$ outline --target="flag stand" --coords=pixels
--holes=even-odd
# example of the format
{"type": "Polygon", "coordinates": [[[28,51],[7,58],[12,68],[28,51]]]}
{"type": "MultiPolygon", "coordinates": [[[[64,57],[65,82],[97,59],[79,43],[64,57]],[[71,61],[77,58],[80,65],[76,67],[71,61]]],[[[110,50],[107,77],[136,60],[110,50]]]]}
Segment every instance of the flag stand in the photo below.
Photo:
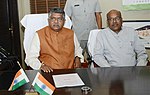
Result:
{"type": "Polygon", "coordinates": [[[34,87],[31,85],[30,89],[25,91],[27,93],[24,95],[41,95],[39,93],[35,91],[34,87]]]}

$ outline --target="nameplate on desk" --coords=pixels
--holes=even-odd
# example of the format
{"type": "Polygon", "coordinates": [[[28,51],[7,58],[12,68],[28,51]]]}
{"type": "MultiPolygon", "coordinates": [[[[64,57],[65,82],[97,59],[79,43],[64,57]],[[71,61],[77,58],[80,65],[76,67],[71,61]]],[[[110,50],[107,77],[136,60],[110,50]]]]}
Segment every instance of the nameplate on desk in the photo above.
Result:
{"type": "Polygon", "coordinates": [[[52,75],[55,85],[56,88],[66,87],[70,87],[79,86],[85,85],[77,73],[72,73],[70,74],[64,74],[56,75],[52,75]]]}

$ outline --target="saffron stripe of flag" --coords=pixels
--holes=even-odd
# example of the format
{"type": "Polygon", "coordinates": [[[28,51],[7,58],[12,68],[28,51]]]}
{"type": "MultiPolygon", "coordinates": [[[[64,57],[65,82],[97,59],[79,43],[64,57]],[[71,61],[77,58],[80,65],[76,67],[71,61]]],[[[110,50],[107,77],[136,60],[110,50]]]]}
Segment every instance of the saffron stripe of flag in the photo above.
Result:
{"type": "Polygon", "coordinates": [[[9,91],[13,90],[11,91],[15,90],[26,83],[30,82],[29,81],[28,77],[26,75],[23,69],[21,68],[16,74],[9,89],[9,91]]]}
{"type": "Polygon", "coordinates": [[[55,87],[51,84],[38,72],[32,84],[37,92],[38,92],[42,95],[52,95],[53,91],[54,93],[55,87]]]}

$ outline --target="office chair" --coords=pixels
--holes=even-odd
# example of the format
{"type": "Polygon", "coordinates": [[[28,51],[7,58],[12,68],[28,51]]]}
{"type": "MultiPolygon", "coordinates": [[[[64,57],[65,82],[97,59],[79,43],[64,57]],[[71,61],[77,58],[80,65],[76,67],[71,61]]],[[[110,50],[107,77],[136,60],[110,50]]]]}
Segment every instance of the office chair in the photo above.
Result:
{"type": "Polygon", "coordinates": [[[91,30],[89,36],[87,44],[89,57],[87,60],[88,60],[88,65],[89,63],[90,67],[100,67],[94,62],[93,57],[94,51],[94,47],[96,42],[96,38],[97,34],[100,30],[101,29],[93,29],[95,30],[91,30]]]}

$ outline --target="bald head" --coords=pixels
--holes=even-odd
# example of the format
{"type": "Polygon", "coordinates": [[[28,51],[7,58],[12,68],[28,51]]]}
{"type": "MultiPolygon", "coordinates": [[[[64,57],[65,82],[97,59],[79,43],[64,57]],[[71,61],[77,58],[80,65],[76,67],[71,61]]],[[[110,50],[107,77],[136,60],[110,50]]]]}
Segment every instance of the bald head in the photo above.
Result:
{"type": "Polygon", "coordinates": [[[116,14],[121,18],[122,18],[121,13],[120,11],[113,9],[114,10],[110,10],[107,14],[107,19],[110,17],[108,16],[112,14],[116,14]]]}
{"type": "Polygon", "coordinates": [[[107,23],[109,28],[113,31],[117,33],[120,32],[122,25],[122,19],[121,12],[117,10],[110,10],[107,14],[107,23]]]}

